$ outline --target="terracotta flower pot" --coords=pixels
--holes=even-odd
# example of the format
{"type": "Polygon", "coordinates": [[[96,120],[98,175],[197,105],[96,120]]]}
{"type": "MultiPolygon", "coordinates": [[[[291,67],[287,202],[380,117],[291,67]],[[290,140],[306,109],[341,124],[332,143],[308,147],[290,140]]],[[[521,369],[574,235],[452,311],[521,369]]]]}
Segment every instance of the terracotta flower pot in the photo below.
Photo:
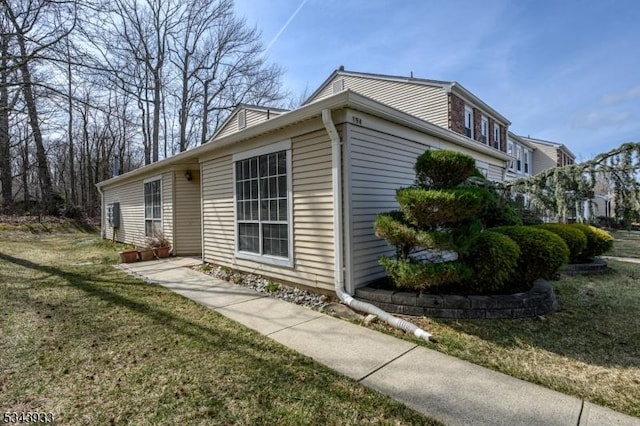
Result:
{"type": "Polygon", "coordinates": [[[139,257],[141,261],[145,261],[152,260],[155,258],[154,254],[154,250],[150,248],[144,248],[146,249],[142,249],[138,250],[139,257]]]}
{"type": "Polygon", "coordinates": [[[137,250],[126,250],[119,253],[120,255],[120,259],[121,263],[129,263],[136,262],[138,254],[137,250]]]}
{"type": "Polygon", "coordinates": [[[162,246],[164,247],[159,247],[155,248],[156,256],[159,258],[165,258],[169,257],[171,249],[171,247],[167,246],[162,246]]]}

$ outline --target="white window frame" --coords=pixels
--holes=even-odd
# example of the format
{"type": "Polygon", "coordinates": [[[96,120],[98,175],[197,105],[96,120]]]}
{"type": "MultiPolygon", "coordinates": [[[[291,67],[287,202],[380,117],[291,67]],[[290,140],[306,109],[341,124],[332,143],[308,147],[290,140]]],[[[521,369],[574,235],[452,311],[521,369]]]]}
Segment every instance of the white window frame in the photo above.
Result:
{"type": "Polygon", "coordinates": [[[144,236],[151,236],[152,234],[147,232],[147,221],[151,221],[152,223],[156,222],[160,223],[156,229],[159,231],[163,231],[163,188],[162,175],[151,177],[143,180],[143,192],[144,214],[144,236]],[[155,181],[159,181],[159,192],[160,214],[160,218],[150,217],[147,216],[146,193],[146,185],[155,181]]]}
{"type": "Polygon", "coordinates": [[[488,136],[489,130],[489,122],[487,117],[483,115],[481,117],[481,142],[485,144],[489,144],[489,134],[488,136]]]}
{"type": "Polygon", "coordinates": [[[523,149],[520,145],[516,145],[516,169],[519,174],[522,174],[523,167],[522,166],[522,153],[523,149]]]}
{"type": "MultiPolygon", "coordinates": [[[[270,145],[234,154],[232,157],[233,181],[233,203],[234,237],[235,242],[234,247],[234,254],[236,258],[274,265],[290,267],[294,267],[293,216],[292,173],[291,140],[285,140],[270,145]],[[263,254],[263,236],[262,225],[259,229],[259,253],[248,252],[239,250],[239,242],[238,233],[239,229],[238,222],[237,205],[236,172],[236,162],[250,158],[257,157],[263,155],[275,153],[282,151],[286,151],[287,189],[287,219],[288,241],[288,258],[263,254]]],[[[259,218],[257,223],[262,224],[259,218]]]]}
{"type": "Polygon", "coordinates": [[[511,141],[507,141],[507,154],[512,157],[510,161],[509,169],[511,170],[515,170],[514,153],[515,149],[514,144],[515,143],[511,141]]]}
{"type": "Polygon", "coordinates": [[[493,135],[496,148],[500,150],[501,148],[501,130],[500,126],[501,125],[496,122],[494,122],[494,135],[493,135]]]}
{"type": "Polygon", "coordinates": [[[531,167],[532,152],[528,149],[524,149],[523,153],[524,155],[524,166],[523,170],[525,175],[529,175],[532,174],[531,167]]]}
{"type": "Polygon", "coordinates": [[[474,114],[473,109],[470,105],[465,105],[464,111],[465,110],[464,116],[465,134],[468,138],[474,139],[474,114]],[[469,134],[467,134],[467,133],[469,129],[469,134]],[[466,126],[469,124],[469,127],[466,126]]]}

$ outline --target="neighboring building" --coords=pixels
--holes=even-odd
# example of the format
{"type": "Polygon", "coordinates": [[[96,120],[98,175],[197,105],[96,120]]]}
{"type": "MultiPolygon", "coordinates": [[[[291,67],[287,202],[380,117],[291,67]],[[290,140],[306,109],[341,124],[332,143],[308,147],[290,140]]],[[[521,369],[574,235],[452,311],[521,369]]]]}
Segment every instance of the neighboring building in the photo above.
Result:
{"type": "Polygon", "coordinates": [[[373,223],[377,214],[398,208],[395,196],[397,188],[414,184],[415,174],[413,168],[416,158],[427,149],[450,149],[471,155],[495,180],[501,180],[509,157],[500,150],[353,91],[343,90],[336,94],[324,96],[299,108],[225,135],[217,134],[215,140],[155,163],[97,184],[102,196],[102,232],[105,237],[141,246],[153,228],[162,230],[171,241],[176,255],[197,255],[206,261],[325,291],[333,291],[335,282],[344,282],[349,293],[386,274],[378,262],[381,255],[393,255],[396,250],[374,235],[373,223]],[[108,221],[108,211],[113,219],[108,221]]]}
{"type": "Polygon", "coordinates": [[[509,131],[507,139],[507,154],[512,158],[508,165],[506,177],[507,180],[529,176],[535,174],[534,169],[534,151],[537,149],[533,145],[529,143],[523,138],[509,131]]]}
{"type": "Polygon", "coordinates": [[[547,169],[557,167],[561,167],[575,163],[575,155],[563,144],[529,137],[519,136],[522,140],[535,148],[533,162],[534,166],[533,171],[533,175],[547,169]]]}

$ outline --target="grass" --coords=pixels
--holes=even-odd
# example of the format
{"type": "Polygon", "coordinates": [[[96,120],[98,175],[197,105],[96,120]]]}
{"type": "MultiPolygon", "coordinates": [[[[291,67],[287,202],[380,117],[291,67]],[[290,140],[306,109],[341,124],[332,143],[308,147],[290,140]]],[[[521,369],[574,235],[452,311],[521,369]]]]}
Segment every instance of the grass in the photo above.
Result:
{"type": "Polygon", "coordinates": [[[19,232],[5,228],[0,234],[0,291],[4,298],[0,318],[0,411],[30,411],[53,412],[59,424],[329,424],[437,424],[404,406],[324,367],[208,309],[158,286],[145,283],[114,268],[118,247],[91,234],[52,235],[19,232]]]}
{"type": "MultiPolygon", "coordinates": [[[[408,318],[437,336],[439,343],[430,347],[465,360],[532,382],[635,416],[640,417],[640,265],[615,261],[608,261],[614,272],[606,275],[587,277],[564,277],[552,283],[560,305],[558,311],[545,317],[517,320],[438,320],[426,318],[408,318]]],[[[630,236],[626,232],[616,233],[615,256],[640,257],[640,232],[630,236]],[[626,238],[625,244],[620,244],[619,238],[626,238]]],[[[401,333],[377,323],[376,328],[401,337],[401,333]]]]}
{"type": "Polygon", "coordinates": [[[640,258],[640,231],[619,231],[611,232],[615,239],[614,248],[607,254],[611,256],[640,258]]]}

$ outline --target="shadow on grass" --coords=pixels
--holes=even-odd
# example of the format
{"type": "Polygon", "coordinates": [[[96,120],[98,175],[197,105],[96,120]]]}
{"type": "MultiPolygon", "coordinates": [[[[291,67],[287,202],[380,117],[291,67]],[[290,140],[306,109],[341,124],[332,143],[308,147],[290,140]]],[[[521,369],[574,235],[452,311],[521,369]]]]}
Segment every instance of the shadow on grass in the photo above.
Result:
{"type": "MultiPolygon", "coordinates": [[[[261,352],[255,350],[256,343],[265,345],[264,350],[269,352],[271,341],[259,342],[251,332],[240,333],[230,321],[220,315],[220,321],[229,321],[231,325],[214,326],[208,327],[195,323],[166,310],[159,309],[149,304],[129,298],[100,286],[99,283],[110,285],[124,284],[120,282],[107,280],[91,280],[80,274],[63,270],[55,267],[38,264],[28,260],[16,257],[0,252],[0,259],[20,266],[60,277],[74,287],[81,290],[90,295],[110,304],[124,308],[147,317],[157,324],[167,328],[176,333],[202,343],[211,348],[231,350],[242,355],[250,358],[250,362],[261,364],[268,362],[268,369],[279,371],[278,365],[261,356],[261,352]]],[[[132,279],[131,283],[143,288],[155,289],[152,285],[132,279]]],[[[28,296],[22,292],[23,302],[29,303],[28,296]]],[[[282,369],[281,374],[288,375],[287,369],[282,369]]],[[[167,291],[167,295],[175,296],[171,292],[167,291]]],[[[299,360],[305,360],[300,355],[299,360]]],[[[308,359],[304,362],[313,362],[308,359]]]]}

